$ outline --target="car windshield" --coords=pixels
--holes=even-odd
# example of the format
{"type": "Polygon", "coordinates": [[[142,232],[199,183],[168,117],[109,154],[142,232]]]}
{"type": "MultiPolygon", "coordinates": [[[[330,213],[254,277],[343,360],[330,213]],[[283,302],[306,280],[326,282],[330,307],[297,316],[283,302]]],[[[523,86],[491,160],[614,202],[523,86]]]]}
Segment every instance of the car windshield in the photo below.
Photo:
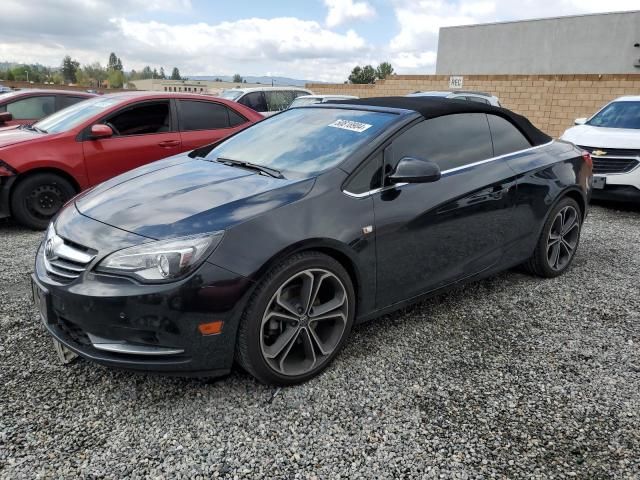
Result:
{"type": "Polygon", "coordinates": [[[608,105],[590,119],[586,125],[609,128],[640,129],[640,101],[621,101],[619,102],[614,102],[608,105]]]}
{"type": "Polygon", "coordinates": [[[35,128],[42,130],[48,133],[59,133],[67,131],[74,128],[90,118],[110,108],[122,100],[111,98],[102,98],[98,97],[83,101],[55,113],[34,124],[35,128]]]}
{"type": "Polygon", "coordinates": [[[322,99],[314,97],[309,98],[305,97],[299,97],[294,100],[290,106],[290,108],[293,107],[297,107],[306,105],[310,105],[320,103],[322,102],[322,99]]]}
{"type": "Polygon", "coordinates": [[[238,90],[224,90],[220,93],[219,97],[230,100],[235,100],[242,95],[243,92],[238,90]]]}
{"type": "Polygon", "coordinates": [[[339,164],[360,147],[367,143],[396,118],[396,114],[353,110],[316,107],[289,110],[260,122],[232,137],[215,148],[206,156],[207,160],[224,159],[250,163],[281,171],[285,176],[302,177],[312,176],[339,164]]]}

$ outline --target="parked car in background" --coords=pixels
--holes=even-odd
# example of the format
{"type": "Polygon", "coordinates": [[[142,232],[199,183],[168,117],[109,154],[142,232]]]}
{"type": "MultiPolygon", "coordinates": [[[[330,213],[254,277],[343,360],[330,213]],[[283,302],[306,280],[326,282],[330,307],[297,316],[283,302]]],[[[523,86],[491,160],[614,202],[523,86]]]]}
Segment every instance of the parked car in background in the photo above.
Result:
{"type": "Polygon", "coordinates": [[[590,193],[591,157],[569,142],[554,141],[521,116],[487,105],[434,98],[387,97],[362,99],[291,109],[255,124],[227,140],[148,165],[109,180],[67,204],[49,228],[36,256],[33,290],[44,324],[62,351],[111,366],[137,370],[213,376],[228,373],[235,359],[262,383],[292,384],[308,380],[324,369],[340,351],[354,325],[453,287],[524,263],[532,274],[553,278],[568,270],[576,253],[590,193]]]}
{"type": "Polygon", "coordinates": [[[250,109],[234,102],[200,95],[144,92],[127,92],[106,95],[86,100],[54,114],[30,126],[0,130],[0,217],[12,216],[23,225],[33,228],[45,228],[49,221],[66,202],[78,192],[133,168],[219,140],[264,117],[250,109]]]}
{"type": "Polygon", "coordinates": [[[316,104],[320,103],[324,103],[330,101],[336,101],[352,99],[357,99],[357,96],[345,95],[304,95],[296,98],[293,102],[289,107],[290,108],[316,104]]]}
{"type": "Polygon", "coordinates": [[[281,111],[286,110],[296,98],[300,96],[314,94],[309,90],[298,87],[260,87],[256,88],[236,88],[224,90],[219,97],[242,104],[260,113],[264,116],[269,116],[281,111]]]}
{"type": "Polygon", "coordinates": [[[89,98],[95,97],[95,95],[84,92],[60,90],[36,89],[21,90],[13,91],[0,97],[0,127],[25,124],[30,124],[67,107],[89,98]]]}
{"type": "Polygon", "coordinates": [[[561,138],[571,142],[590,152],[593,159],[594,181],[593,198],[640,202],[640,96],[623,96],[608,104],[590,118],[580,118],[575,121],[576,126],[572,127],[565,131],[561,138]]]}
{"type": "Polygon", "coordinates": [[[409,97],[426,96],[448,98],[462,100],[467,100],[500,107],[499,98],[488,93],[475,91],[464,91],[458,90],[456,91],[419,91],[406,95],[409,97]]]}
{"type": "Polygon", "coordinates": [[[0,85],[0,94],[3,94],[11,92],[12,90],[11,88],[0,85]]]}

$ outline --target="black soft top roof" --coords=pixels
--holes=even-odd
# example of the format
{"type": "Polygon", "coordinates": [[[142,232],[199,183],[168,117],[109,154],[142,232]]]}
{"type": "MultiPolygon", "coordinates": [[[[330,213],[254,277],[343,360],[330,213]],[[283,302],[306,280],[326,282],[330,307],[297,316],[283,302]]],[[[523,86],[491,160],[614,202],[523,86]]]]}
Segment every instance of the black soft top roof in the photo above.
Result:
{"type": "Polygon", "coordinates": [[[378,97],[355,99],[337,100],[326,103],[333,103],[413,110],[421,114],[425,119],[429,119],[447,115],[465,113],[485,113],[501,116],[516,126],[529,140],[534,145],[541,145],[549,142],[552,138],[537,128],[526,118],[506,109],[472,101],[423,96],[421,97],[378,97]]]}

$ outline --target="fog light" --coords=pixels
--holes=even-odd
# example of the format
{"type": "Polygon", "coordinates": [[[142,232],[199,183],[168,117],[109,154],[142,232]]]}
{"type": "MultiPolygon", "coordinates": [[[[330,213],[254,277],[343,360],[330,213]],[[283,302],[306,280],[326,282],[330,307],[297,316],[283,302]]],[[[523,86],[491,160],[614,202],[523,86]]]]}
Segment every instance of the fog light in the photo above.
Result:
{"type": "Polygon", "coordinates": [[[197,327],[202,335],[213,335],[221,333],[223,325],[223,321],[219,320],[211,322],[202,324],[197,327]]]}
{"type": "Polygon", "coordinates": [[[165,278],[169,276],[170,272],[170,264],[169,260],[165,254],[160,254],[157,258],[157,263],[158,269],[163,278],[165,278]]]}

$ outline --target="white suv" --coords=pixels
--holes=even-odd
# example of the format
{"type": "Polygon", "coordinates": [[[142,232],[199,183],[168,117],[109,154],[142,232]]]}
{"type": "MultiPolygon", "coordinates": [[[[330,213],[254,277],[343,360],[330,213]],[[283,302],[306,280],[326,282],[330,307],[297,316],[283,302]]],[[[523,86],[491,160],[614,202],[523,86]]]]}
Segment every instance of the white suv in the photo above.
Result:
{"type": "Polygon", "coordinates": [[[309,95],[314,94],[309,90],[298,87],[258,87],[256,88],[236,88],[223,90],[219,97],[240,103],[260,113],[265,116],[269,116],[283,110],[286,110],[298,96],[309,95]]]}
{"type": "Polygon", "coordinates": [[[500,107],[499,98],[488,93],[475,91],[465,91],[457,90],[455,91],[417,91],[406,96],[410,97],[425,96],[435,96],[439,97],[463,100],[468,100],[500,107]]]}
{"type": "Polygon", "coordinates": [[[560,139],[569,141],[590,152],[593,160],[593,197],[603,199],[640,201],[640,96],[625,96],[615,100],[605,106],[589,119],[581,118],[575,120],[575,126],[567,129],[560,139]]]}

